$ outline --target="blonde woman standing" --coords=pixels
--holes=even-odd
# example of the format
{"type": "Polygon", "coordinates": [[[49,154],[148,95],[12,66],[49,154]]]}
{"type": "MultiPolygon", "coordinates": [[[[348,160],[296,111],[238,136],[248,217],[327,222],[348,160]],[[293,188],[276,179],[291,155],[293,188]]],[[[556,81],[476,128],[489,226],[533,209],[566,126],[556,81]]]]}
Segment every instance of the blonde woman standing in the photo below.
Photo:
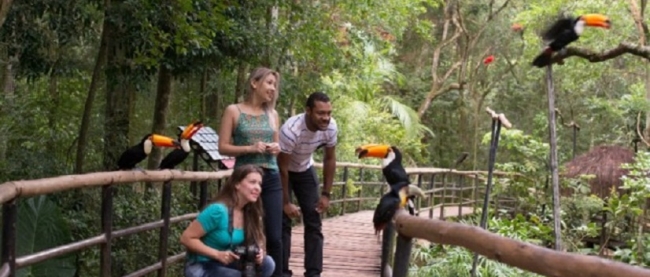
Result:
{"type": "Polygon", "coordinates": [[[273,276],[280,277],[282,272],[282,209],[282,190],[276,158],[280,151],[278,130],[280,123],[279,116],[275,109],[275,104],[279,95],[280,73],[264,67],[257,67],[250,74],[246,86],[246,93],[244,101],[240,103],[229,105],[224,112],[219,133],[219,152],[224,155],[236,157],[235,168],[243,165],[252,164],[260,167],[264,170],[261,198],[264,210],[264,226],[267,243],[267,253],[274,259],[276,266],[273,276]]]}

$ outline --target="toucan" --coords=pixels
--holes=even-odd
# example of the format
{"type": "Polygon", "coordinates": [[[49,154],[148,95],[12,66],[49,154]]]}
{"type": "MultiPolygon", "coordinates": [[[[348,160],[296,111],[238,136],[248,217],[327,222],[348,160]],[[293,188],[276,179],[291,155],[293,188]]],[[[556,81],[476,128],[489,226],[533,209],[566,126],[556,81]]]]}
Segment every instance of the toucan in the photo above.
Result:
{"type": "Polygon", "coordinates": [[[553,53],[563,50],[569,44],[577,40],[584,30],[585,26],[592,27],[596,27],[608,29],[611,27],[611,21],[607,16],[593,13],[595,14],[585,14],[577,17],[563,16],[557,20],[546,30],[542,34],[542,38],[546,43],[547,45],[541,53],[536,56],[532,63],[532,65],[540,68],[549,65],[551,62],[553,53]]]}
{"type": "Polygon", "coordinates": [[[394,146],[381,144],[367,144],[356,149],[357,154],[359,159],[366,157],[382,158],[382,172],[388,184],[391,185],[396,183],[406,181],[408,184],[408,176],[402,164],[402,155],[398,148],[394,146]]]}
{"type": "Polygon", "coordinates": [[[151,133],[146,135],[141,139],[139,143],[129,148],[122,153],[118,161],[118,169],[123,170],[129,170],[135,168],[135,165],[145,159],[150,153],[153,147],[153,146],[164,147],[176,147],[180,144],[176,140],[166,136],[151,133]]]}
{"type": "Polygon", "coordinates": [[[190,124],[183,130],[179,137],[180,143],[180,147],[175,149],[165,156],[161,163],[159,167],[161,169],[172,169],[176,166],[181,163],[186,159],[189,154],[191,150],[190,144],[190,140],[194,134],[198,132],[203,126],[202,121],[198,121],[190,124]]]}
{"type": "Polygon", "coordinates": [[[401,153],[397,147],[383,144],[369,144],[357,148],[356,151],[358,158],[373,157],[382,159],[382,172],[389,185],[389,191],[382,196],[374,212],[373,221],[376,235],[383,230],[388,222],[390,222],[398,209],[405,207],[408,201],[408,190],[410,181],[401,162],[402,158],[401,153]]]}

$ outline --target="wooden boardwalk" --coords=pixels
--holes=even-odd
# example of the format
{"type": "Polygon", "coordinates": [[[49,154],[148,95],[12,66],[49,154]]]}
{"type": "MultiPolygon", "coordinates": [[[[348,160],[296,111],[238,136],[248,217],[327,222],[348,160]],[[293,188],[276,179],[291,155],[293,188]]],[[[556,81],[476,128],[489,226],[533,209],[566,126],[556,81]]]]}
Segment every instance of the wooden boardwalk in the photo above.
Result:
{"type": "MultiPolygon", "coordinates": [[[[324,256],[322,277],[348,277],[380,276],[381,240],[375,235],[372,223],[373,210],[353,213],[342,216],[325,219],[322,227],[324,238],[324,256]]],[[[304,276],[304,266],[303,262],[304,256],[304,229],[301,224],[293,228],[290,267],[294,276],[304,276]]],[[[458,207],[445,207],[444,212],[445,216],[458,216],[458,207]]],[[[473,211],[471,207],[465,207],[461,209],[461,214],[471,214],[473,211]]],[[[434,218],[440,214],[440,209],[434,209],[434,218]]],[[[428,211],[420,211],[420,216],[427,217],[428,211]]]]}

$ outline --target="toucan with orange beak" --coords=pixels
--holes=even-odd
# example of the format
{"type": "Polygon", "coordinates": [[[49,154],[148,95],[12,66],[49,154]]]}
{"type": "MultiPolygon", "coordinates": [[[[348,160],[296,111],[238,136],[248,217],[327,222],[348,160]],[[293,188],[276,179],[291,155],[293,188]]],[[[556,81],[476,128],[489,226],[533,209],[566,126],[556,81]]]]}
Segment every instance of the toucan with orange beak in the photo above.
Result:
{"type": "Polygon", "coordinates": [[[594,14],[584,14],[577,17],[563,16],[557,20],[546,30],[542,34],[542,38],[546,43],[547,45],[541,53],[536,56],[532,63],[532,65],[540,68],[549,65],[551,62],[553,53],[555,53],[565,49],[567,45],[577,40],[583,32],[585,27],[595,27],[607,29],[611,28],[611,21],[606,15],[592,13],[594,14]]]}
{"type": "Polygon", "coordinates": [[[369,144],[357,148],[356,151],[358,158],[372,157],[382,159],[382,172],[390,187],[389,191],[382,196],[374,212],[373,221],[376,235],[383,230],[388,222],[390,222],[398,209],[405,207],[408,201],[408,190],[410,181],[402,164],[402,155],[398,148],[394,146],[382,144],[369,144]]]}
{"type": "Polygon", "coordinates": [[[202,121],[197,121],[188,125],[181,133],[179,137],[180,143],[180,147],[176,148],[166,156],[161,162],[159,169],[172,169],[176,166],[184,161],[188,156],[191,150],[190,141],[194,134],[196,134],[203,126],[202,121]]]}
{"type": "Polygon", "coordinates": [[[154,146],[161,147],[169,147],[171,148],[176,147],[180,144],[175,139],[165,136],[151,133],[146,135],[141,139],[139,143],[129,148],[122,153],[118,161],[118,168],[121,170],[129,170],[134,169],[136,165],[146,158],[151,152],[154,146]]]}

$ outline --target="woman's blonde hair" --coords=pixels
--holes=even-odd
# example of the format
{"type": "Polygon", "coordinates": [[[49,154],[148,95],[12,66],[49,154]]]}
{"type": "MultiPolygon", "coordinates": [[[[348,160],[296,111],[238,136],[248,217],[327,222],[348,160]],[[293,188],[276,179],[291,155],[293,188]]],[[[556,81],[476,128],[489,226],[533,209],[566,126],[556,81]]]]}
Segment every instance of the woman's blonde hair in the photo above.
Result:
{"type": "MultiPolygon", "coordinates": [[[[280,74],[275,71],[265,67],[258,67],[253,69],[249,75],[247,82],[246,90],[245,101],[249,101],[252,97],[255,90],[252,85],[253,82],[258,82],[264,80],[267,76],[273,74],[276,78],[276,87],[275,94],[273,98],[270,102],[263,104],[263,108],[267,113],[275,110],[276,104],[279,97],[280,79],[280,74]]],[[[273,114],[269,114],[269,122],[272,128],[276,129],[275,118],[273,114]]]]}
{"type": "MultiPolygon", "coordinates": [[[[243,209],[244,221],[245,243],[246,245],[257,244],[261,249],[265,249],[266,239],[264,234],[263,217],[263,207],[261,198],[255,202],[251,202],[245,205],[243,209]]],[[[238,205],[239,201],[239,195],[237,194],[236,185],[243,181],[249,174],[258,173],[263,177],[264,173],[261,167],[255,165],[247,164],[235,168],[225,185],[221,189],[212,202],[221,202],[229,208],[232,208],[238,205]]]]}

